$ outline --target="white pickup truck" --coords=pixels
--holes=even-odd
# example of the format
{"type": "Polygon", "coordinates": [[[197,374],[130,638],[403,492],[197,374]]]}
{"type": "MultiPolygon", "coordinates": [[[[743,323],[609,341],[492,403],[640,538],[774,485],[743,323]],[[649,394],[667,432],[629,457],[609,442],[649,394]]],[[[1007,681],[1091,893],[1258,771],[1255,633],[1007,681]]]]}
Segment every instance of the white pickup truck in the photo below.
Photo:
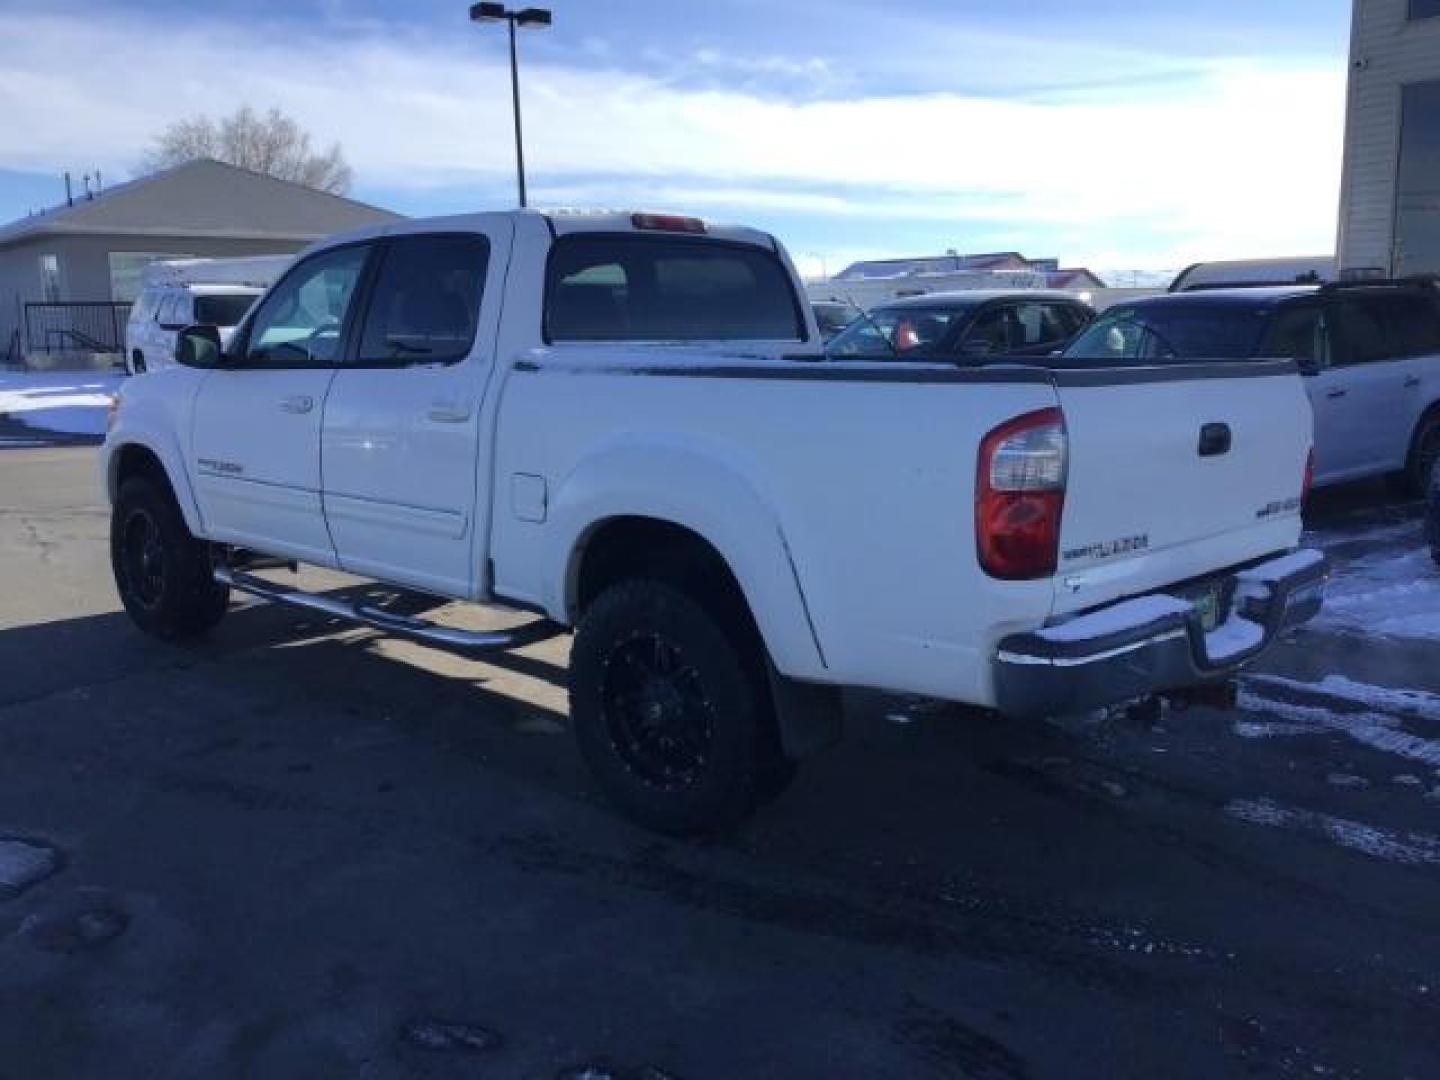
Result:
{"type": "Polygon", "coordinates": [[[1024,717],[1068,712],[1220,682],[1321,605],[1324,558],[1297,548],[1312,417],[1293,364],[1260,362],[1068,369],[1050,358],[990,365],[827,359],[789,258],[769,234],[661,214],[568,215],[518,211],[395,224],[334,238],[305,252],[250,313],[224,351],[212,327],[182,333],[178,367],[126,383],[115,404],[100,466],[113,509],[111,556],[121,600],[140,628],[169,640],[204,633],[224,615],[231,589],[312,608],[455,650],[506,649],[517,635],[469,632],[279,583],[256,568],[291,562],[334,568],[441,597],[534,610],[575,633],[569,673],[572,720],[582,753],[609,797],[636,820],[666,831],[708,830],[733,822],[781,786],[796,762],[839,736],[841,687],[866,687],[949,699],[1024,717]]]}

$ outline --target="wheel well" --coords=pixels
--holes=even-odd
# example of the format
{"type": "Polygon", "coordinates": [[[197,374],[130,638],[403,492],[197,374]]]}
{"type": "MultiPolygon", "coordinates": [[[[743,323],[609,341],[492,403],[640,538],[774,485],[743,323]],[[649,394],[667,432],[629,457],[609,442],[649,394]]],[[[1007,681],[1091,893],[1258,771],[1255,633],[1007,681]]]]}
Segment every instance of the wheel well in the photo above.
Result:
{"type": "Polygon", "coordinates": [[[770,660],[765,641],[738,581],[723,555],[700,534],[671,522],[645,517],[620,517],[600,523],[587,535],[573,564],[569,609],[576,623],[590,604],[609,586],[627,578],[647,577],[660,579],[680,587],[739,632],[741,642],[749,645],[746,654],[758,679],[765,679],[773,714],[766,728],[766,753],[783,754],[798,760],[834,743],[840,736],[842,714],[839,689],[796,683],[781,675],[770,660]]]}
{"type": "Polygon", "coordinates": [[[627,578],[642,577],[658,578],[691,589],[709,599],[723,600],[727,607],[737,605],[750,627],[754,622],[737,579],[719,551],[700,534],[671,522],[645,517],[619,517],[597,525],[586,538],[577,557],[571,594],[573,615],[577,617],[609,586],[627,578]]]}
{"type": "Polygon", "coordinates": [[[171,489],[169,478],[162,463],[152,450],[142,445],[132,443],[124,446],[118,451],[113,469],[112,499],[118,493],[121,486],[129,479],[140,476],[149,477],[165,485],[167,490],[171,489]]]}

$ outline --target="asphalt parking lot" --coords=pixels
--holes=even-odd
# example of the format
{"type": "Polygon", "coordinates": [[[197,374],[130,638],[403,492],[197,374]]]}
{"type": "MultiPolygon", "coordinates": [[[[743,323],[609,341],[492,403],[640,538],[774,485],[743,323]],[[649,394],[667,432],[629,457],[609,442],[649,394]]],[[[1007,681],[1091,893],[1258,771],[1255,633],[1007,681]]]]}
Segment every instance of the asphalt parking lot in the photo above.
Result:
{"type": "MultiPolygon", "coordinates": [[[[117,610],[90,448],[0,450],[0,861],[16,884],[0,893],[0,1077],[679,1077],[1414,1077],[1440,1076],[1440,574],[1422,549],[1417,511],[1374,488],[1322,495],[1311,534],[1337,561],[1330,609],[1244,681],[1239,707],[1025,726],[923,703],[854,695],[844,744],[807,767],[791,790],[732,839],[706,843],[665,842],[622,823],[598,801],[565,730],[564,640],[478,663],[268,606],[238,606],[208,643],[178,650],[143,639],[117,610]]],[[[383,590],[306,573],[318,587],[383,590]]]]}

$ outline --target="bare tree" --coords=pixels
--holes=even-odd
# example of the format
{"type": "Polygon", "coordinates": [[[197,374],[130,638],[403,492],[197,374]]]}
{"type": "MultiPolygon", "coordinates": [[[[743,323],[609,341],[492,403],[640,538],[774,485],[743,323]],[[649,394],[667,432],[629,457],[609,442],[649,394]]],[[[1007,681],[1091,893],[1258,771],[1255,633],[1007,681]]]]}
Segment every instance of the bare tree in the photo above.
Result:
{"type": "Polygon", "coordinates": [[[205,116],[186,117],[171,124],[156,140],[141,162],[143,171],[152,172],[202,158],[210,158],[335,194],[345,194],[350,188],[352,173],[337,142],[324,151],[313,151],[311,135],[274,107],[262,116],[247,106],[220,120],[205,116]]]}

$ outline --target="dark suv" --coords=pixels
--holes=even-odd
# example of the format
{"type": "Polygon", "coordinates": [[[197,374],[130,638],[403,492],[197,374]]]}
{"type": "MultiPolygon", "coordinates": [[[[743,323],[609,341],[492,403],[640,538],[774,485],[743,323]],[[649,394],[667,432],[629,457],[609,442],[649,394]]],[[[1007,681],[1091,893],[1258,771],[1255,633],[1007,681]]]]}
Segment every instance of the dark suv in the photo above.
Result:
{"type": "Polygon", "coordinates": [[[1260,358],[1294,358],[1305,375],[1315,421],[1314,482],[1319,485],[1392,473],[1415,495],[1424,491],[1440,453],[1440,292],[1433,283],[1420,281],[1310,287],[1254,288],[1175,294],[1134,301],[1109,309],[1063,352],[1069,362],[1137,360],[1161,364],[1204,360],[1242,361],[1260,358]]]}

